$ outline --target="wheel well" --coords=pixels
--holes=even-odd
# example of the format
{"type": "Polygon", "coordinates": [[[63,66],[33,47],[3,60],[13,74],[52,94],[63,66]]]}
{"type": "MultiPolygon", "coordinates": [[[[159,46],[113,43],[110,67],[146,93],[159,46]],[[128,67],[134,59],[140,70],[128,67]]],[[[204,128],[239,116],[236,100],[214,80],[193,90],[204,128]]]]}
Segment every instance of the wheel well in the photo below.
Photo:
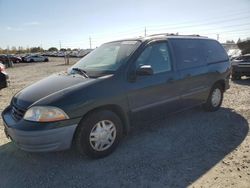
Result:
{"type": "Polygon", "coordinates": [[[223,91],[225,91],[225,81],[223,80],[217,80],[219,81],[215,82],[213,86],[216,85],[217,85],[217,84],[222,86],[223,91]]]}
{"type": "Polygon", "coordinates": [[[126,114],[122,108],[120,106],[111,104],[109,105],[105,105],[97,107],[89,111],[84,115],[82,119],[83,119],[89,115],[91,113],[93,113],[98,110],[109,110],[116,114],[121,120],[123,128],[123,134],[125,134],[126,135],[129,131],[129,122],[128,118],[126,114]]]}

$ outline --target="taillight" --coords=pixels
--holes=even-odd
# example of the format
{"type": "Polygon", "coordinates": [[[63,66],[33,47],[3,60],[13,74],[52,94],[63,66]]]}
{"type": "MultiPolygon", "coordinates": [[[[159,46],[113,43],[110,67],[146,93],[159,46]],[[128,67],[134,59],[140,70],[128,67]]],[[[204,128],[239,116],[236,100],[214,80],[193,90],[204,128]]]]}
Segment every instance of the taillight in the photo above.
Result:
{"type": "Polygon", "coordinates": [[[5,70],[5,66],[0,64],[0,72],[4,72],[5,70]]]}

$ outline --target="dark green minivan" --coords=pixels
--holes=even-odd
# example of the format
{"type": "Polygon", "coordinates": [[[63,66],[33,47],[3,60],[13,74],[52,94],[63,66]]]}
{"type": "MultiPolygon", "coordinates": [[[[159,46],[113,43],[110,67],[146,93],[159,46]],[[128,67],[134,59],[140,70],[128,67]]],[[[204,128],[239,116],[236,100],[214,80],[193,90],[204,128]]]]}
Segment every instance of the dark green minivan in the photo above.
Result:
{"type": "Polygon", "coordinates": [[[2,116],[4,123],[6,136],[10,138],[18,147],[26,151],[39,152],[64,150],[69,148],[73,145],[82,153],[95,158],[103,157],[111,153],[118,145],[123,135],[127,134],[134,119],[146,117],[153,112],[166,114],[175,112],[198,105],[203,105],[204,109],[208,111],[218,110],[222,102],[224,92],[229,88],[230,66],[228,57],[222,46],[215,40],[194,35],[188,36],[160,34],[146,37],[115,41],[104,44],[83,58],[65,72],[54,74],[20,91],[13,97],[10,105],[3,111],[2,116]]]}

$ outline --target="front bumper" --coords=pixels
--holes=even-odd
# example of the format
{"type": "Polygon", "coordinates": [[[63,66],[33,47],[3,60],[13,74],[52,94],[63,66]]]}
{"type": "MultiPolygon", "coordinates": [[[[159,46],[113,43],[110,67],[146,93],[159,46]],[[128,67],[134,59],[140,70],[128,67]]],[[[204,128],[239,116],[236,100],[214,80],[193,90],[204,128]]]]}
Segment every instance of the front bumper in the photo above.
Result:
{"type": "Polygon", "coordinates": [[[30,122],[25,120],[15,121],[11,115],[11,111],[10,106],[3,111],[2,115],[4,126],[6,136],[12,140],[20,149],[31,152],[40,152],[57,151],[69,149],[71,145],[75,131],[80,119],[71,119],[63,121],[47,123],[30,122]]]}
{"type": "Polygon", "coordinates": [[[250,76],[250,65],[238,65],[236,66],[232,66],[232,74],[236,74],[242,76],[250,76]]]}
{"type": "Polygon", "coordinates": [[[5,126],[5,130],[6,136],[12,140],[20,149],[31,152],[39,152],[58,151],[68,149],[72,146],[71,145],[74,133],[77,126],[78,125],[73,125],[65,127],[48,130],[38,131],[24,131],[11,128],[5,126]]]}

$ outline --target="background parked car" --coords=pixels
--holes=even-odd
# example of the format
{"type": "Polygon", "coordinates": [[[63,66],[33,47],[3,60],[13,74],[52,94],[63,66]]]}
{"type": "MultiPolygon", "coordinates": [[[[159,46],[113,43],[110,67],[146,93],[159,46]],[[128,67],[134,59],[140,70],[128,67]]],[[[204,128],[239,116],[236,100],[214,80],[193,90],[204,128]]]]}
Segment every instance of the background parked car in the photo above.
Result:
{"type": "Polygon", "coordinates": [[[241,79],[241,76],[250,76],[250,54],[246,54],[241,56],[240,55],[237,59],[236,57],[232,62],[232,79],[235,80],[241,79]]]}
{"type": "Polygon", "coordinates": [[[22,59],[23,58],[12,55],[6,55],[2,54],[4,55],[0,55],[0,61],[2,61],[4,63],[11,61],[14,63],[18,63],[22,61],[22,59]]]}
{"type": "Polygon", "coordinates": [[[0,64],[0,90],[6,87],[7,87],[8,74],[7,74],[5,70],[5,66],[1,63],[0,64]]]}
{"type": "Polygon", "coordinates": [[[24,63],[25,62],[48,62],[49,61],[48,57],[43,56],[39,55],[30,55],[23,58],[24,63]]]}

